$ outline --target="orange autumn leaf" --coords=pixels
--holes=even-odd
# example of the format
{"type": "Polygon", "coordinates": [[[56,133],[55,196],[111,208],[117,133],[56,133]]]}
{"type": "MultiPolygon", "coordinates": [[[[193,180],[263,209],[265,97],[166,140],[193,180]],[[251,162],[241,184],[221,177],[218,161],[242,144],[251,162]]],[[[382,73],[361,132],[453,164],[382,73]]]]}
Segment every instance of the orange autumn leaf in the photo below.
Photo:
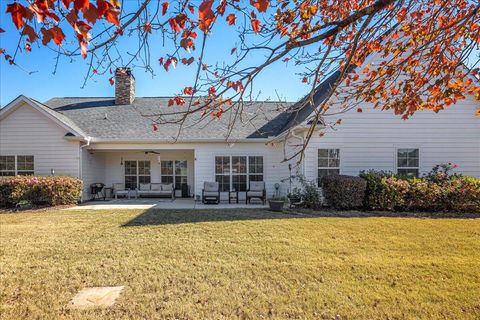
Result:
{"type": "Polygon", "coordinates": [[[90,0],[74,0],[74,9],[77,11],[81,10],[85,10],[89,9],[90,4],[90,0]]]}
{"type": "Polygon", "coordinates": [[[24,24],[24,20],[23,20],[27,15],[27,9],[22,5],[17,2],[10,4],[7,5],[7,9],[6,12],[11,14],[13,23],[14,23],[17,29],[18,29],[22,28],[24,24]]]}
{"type": "Polygon", "coordinates": [[[184,94],[189,95],[193,95],[193,91],[192,87],[188,86],[189,87],[185,87],[183,91],[184,94]]]}
{"type": "Polygon", "coordinates": [[[229,14],[226,19],[226,21],[227,21],[229,25],[234,25],[236,20],[236,18],[235,14],[231,13],[233,14],[229,14]]]}
{"type": "Polygon", "coordinates": [[[25,24],[23,29],[22,31],[22,35],[26,35],[29,42],[34,42],[38,37],[38,36],[32,27],[26,24],[25,24]]]}
{"type": "Polygon", "coordinates": [[[251,4],[260,12],[266,12],[268,8],[270,5],[270,1],[268,0],[257,0],[255,1],[251,0],[251,4]]]}
{"type": "Polygon", "coordinates": [[[260,21],[257,19],[253,19],[251,22],[252,28],[255,33],[258,33],[260,29],[260,21]]]}
{"type": "Polygon", "coordinates": [[[167,2],[163,2],[162,5],[162,15],[163,17],[166,13],[168,9],[169,5],[169,3],[167,2]]]}
{"type": "Polygon", "coordinates": [[[213,0],[204,0],[199,7],[198,11],[199,17],[199,27],[202,31],[206,33],[208,32],[211,25],[214,21],[215,19],[215,15],[213,11],[212,10],[213,0]]]}

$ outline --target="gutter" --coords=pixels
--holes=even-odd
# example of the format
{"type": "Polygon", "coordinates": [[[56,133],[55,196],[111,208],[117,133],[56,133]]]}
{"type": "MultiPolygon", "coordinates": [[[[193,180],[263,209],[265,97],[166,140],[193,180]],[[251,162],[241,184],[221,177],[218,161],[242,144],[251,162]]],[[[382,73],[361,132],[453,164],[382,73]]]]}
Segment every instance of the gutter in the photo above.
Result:
{"type": "Polygon", "coordinates": [[[154,143],[171,144],[177,144],[200,143],[231,143],[246,142],[255,143],[268,142],[272,139],[266,138],[262,138],[240,139],[231,140],[221,139],[195,139],[181,140],[175,141],[162,139],[124,139],[120,140],[116,139],[112,139],[94,138],[88,137],[92,143],[105,143],[120,144],[127,143],[150,144],[154,143]]]}

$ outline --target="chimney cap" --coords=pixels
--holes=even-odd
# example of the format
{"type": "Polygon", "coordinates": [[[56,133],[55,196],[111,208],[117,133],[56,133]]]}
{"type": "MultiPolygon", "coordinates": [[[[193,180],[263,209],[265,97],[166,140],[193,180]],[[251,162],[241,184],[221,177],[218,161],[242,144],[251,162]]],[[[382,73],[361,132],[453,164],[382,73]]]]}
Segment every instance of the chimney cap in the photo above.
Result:
{"type": "Polygon", "coordinates": [[[115,73],[116,76],[120,76],[127,75],[132,77],[135,78],[130,68],[131,67],[117,67],[115,73]]]}

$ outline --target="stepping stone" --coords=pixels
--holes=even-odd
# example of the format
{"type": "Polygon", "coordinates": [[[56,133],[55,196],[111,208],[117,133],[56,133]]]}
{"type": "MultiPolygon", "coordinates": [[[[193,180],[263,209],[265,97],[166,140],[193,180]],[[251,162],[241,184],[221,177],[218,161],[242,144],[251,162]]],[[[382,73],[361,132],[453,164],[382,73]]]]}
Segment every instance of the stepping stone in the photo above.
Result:
{"type": "Polygon", "coordinates": [[[110,307],[114,305],[116,300],[120,294],[124,287],[125,286],[116,286],[112,287],[95,287],[85,288],[79,291],[72,299],[67,306],[70,309],[102,308],[110,307]]]}

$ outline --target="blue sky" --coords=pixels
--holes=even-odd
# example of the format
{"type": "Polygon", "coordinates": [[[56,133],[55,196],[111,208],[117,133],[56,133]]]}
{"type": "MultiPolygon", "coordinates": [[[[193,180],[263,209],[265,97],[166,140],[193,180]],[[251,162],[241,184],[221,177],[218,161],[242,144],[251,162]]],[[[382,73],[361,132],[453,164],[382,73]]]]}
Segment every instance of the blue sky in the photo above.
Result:
{"type": "MultiPolygon", "coordinates": [[[[0,59],[0,105],[4,106],[19,95],[23,94],[43,102],[53,97],[74,96],[112,96],[115,88],[109,85],[109,74],[95,76],[81,89],[88,65],[82,58],[78,57],[72,61],[68,58],[61,58],[55,75],[53,74],[56,55],[50,50],[40,45],[32,45],[32,53],[21,52],[17,55],[16,62],[26,70],[35,71],[32,75],[17,67],[11,66],[4,59],[0,59]]],[[[169,96],[177,94],[186,86],[192,86],[195,67],[192,63],[190,67],[179,65],[176,69],[172,69],[167,73],[158,63],[158,58],[171,52],[170,47],[163,48],[159,39],[151,39],[151,63],[156,74],[152,79],[152,75],[139,68],[134,69],[137,96],[169,96]]],[[[308,88],[295,73],[298,69],[280,62],[265,71],[257,81],[254,89],[259,92],[258,99],[272,99],[277,100],[277,93],[282,100],[295,101],[302,97],[308,88]]],[[[212,64],[216,62],[231,59],[230,51],[234,47],[236,39],[230,28],[221,23],[216,25],[208,39],[206,57],[208,63],[212,64]]],[[[0,34],[0,47],[13,53],[17,45],[19,33],[12,24],[10,14],[5,13],[6,3],[2,0],[0,4],[0,26],[7,31],[0,34]]],[[[127,38],[125,35],[122,39],[122,48],[132,48],[136,45],[135,41],[136,37],[127,38]]],[[[73,29],[65,28],[69,33],[67,37],[73,38],[73,29]]],[[[260,57],[250,57],[250,61],[254,61],[260,57]]]]}

